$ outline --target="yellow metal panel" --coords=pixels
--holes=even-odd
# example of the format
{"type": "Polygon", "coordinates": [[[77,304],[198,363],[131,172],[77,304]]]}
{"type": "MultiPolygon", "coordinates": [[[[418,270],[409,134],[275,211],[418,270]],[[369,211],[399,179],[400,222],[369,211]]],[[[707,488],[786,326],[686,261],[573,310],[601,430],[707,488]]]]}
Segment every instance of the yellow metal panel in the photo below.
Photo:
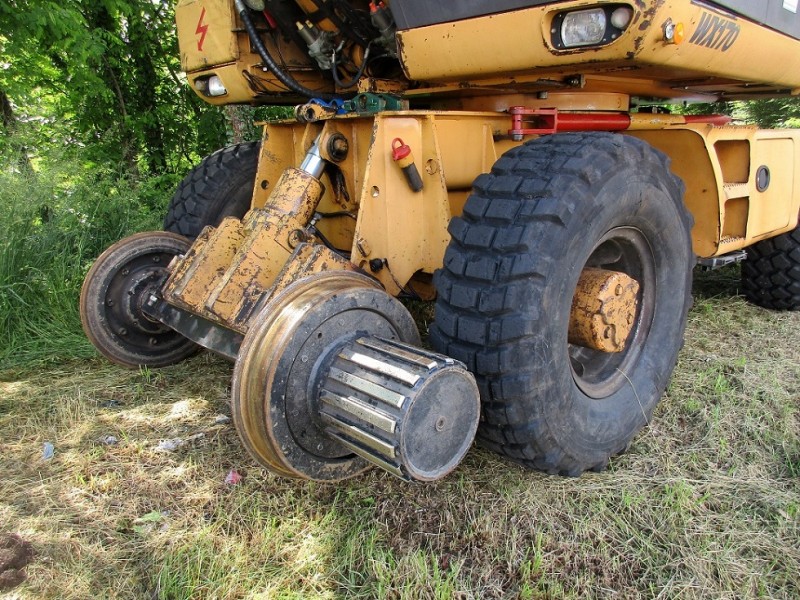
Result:
{"type": "Polygon", "coordinates": [[[233,62],[239,58],[239,49],[236,36],[232,33],[235,25],[232,2],[222,2],[214,0],[180,0],[175,8],[182,69],[188,72],[214,65],[219,65],[233,62]]]}
{"type": "Polygon", "coordinates": [[[788,231],[797,226],[800,209],[800,130],[759,130],[753,127],[694,125],[685,125],[650,131],[630,131],[629,135],[641,138],[670,156],[672,169],[686,184],[685,202],[695,221],[692,235],[695,253],[701,257],[710,257],[741,249],[759,240],[788,231]],[[769,168],[771,176],[769,187],[761,193],[756,187],[756,174],[761,165],[769,168]]]}
{"type": "Polygon", "coordinates": [[[628,134],[644,140],[671,157],[671,170],[682,179],[686,187],[684,199],[686,206],[694,218],[692,237],[694,252],[701,257],[710,257],[717,253],[721,231],[721,196],[719,166],[712,158],[703,132],[707,129],[676,128],[667,130],[634,131],[628,134]]]}
{"type": "Polygon", "coordinates": [[[284,266],[292,251],[276,241],[281,236],[281,231],[269,221],[268,216],[264,214],[255,215],[253,210],[250,214],[247,225],[251,231],[237,252],[224,274],[216,280],[216,285],[204,301],[204,309],[229,326],[235,322],[242,311],[251,307],[272,284],[276,276],[284,266]]]}
{"type": "Polygon", "coordinates": [[[238,218],[229,217],[224,219],[217,229],[205,228],[184,258],[172,273],[164,291],[166,301],[197,313],[202,311],[205,300],[215,285],[218,277],[227,270],[243,240],[242,225],[238,218]]]}
{"type": "Polygon", "coordinates": [[[357,265],[368,270],[369,261],[376,258],[386,262],[383,268],[373,273],[390,293],[397,294],[418,269],[431,272],[440,266],[449,237],[447,226],[451,217],[443,171],[439,169],[429,173],[423,166],[431,159],[441,165],[442,160],[435,134],[432,116],[392,115],[386,114],[375,117],[374,142],[367,162],[365,183],[361,191],[360,208],[351,260],[357,265]],[[412,192],[401,170],[392,160],[391,143],[396,138],[400,138],[412,149],[424,186],[421,192],[412,192]]]}
{"type": "Polygon", "coordinates": [[[800,191],[797,183],[800,166],[800,156],[798,156],[800,137],[796,131],[792,137],[786,132],[786,137],[770,132],[768,137],[762,136],[760,131],[753,146],[752,177],[755,178],[757,169],[763,165],[768,167],[770,172],[770,185],[763,193],[753,189],[748,231],[749,237],[758,237],[786,227],[791,223],[796,222],[800,200],[800,191]]]}
{"type": "Polygon", "coordinates": [[[457,189],[470,188],[477,174],[489,171],[498,157],[493,139],[494,127],[491,122],[472,120],[449,119],[445,117],[436,117],[434,121],[435,132],[441,151],[442,161],[441,165],[433,159],[428,159],[418,168],[423,168],[431,174],[431,170],[439,169],[443,171],[447,189],[457,189]]]}
{"type": "Polygon", "coordinates": [[[351,263],[326,247],[318,244],[300,243],[292,255],[276,278],[267,295],[261,300],[262,304],[269,301],[293,283],[315,273],[331,271],[357,271],[356,267],[351,263]]]}
{"type": "Polygon", "coordinates": [[[624,92],[625,80],[653,79],[651,90],[657,81],[670,81],[689,92],[692,84],[715,83],[710,79],[737,81],[761,82],[785,88],[800,87],[800,55],[797,41],[746,20],[732,17],[698,2],[653,0],[635,2],[633,22],[617,40],[603,47],[558,50],[552,46],[550,29],[554,15],[561,11],[611,3],[581,0],[521,10],[399,32],[398,36],[404,68],[411,79],[433,82],[469,82],[473,86],[519,83],[526,77],[557,80],[576,73],[613,75],[617,83],[607,91],[624,92]],[[666,43],[662,27],[668,20],[685,25],[686,39],[682,44],[666,43]]]}

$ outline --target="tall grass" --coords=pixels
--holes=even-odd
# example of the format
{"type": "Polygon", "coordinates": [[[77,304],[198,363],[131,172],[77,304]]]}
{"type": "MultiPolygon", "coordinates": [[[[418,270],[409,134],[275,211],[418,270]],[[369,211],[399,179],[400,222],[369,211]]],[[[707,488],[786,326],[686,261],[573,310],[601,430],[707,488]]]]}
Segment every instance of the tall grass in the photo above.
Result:
{"type": "Polygon", "coordinates": [[[82,334],[78,310],[78,299],[83,278],[95,257],[113,242],[135,231],[160,228],[167,191],[161,189],[172,183],[157,180],[141,183],[118,173],[98,169],[86,170],[77,160],[61,159],[33,171],[21,171],[5,165],[0,168],[0,309],[0,371],[21,365],[68,357],[90,356],[93,350],[82,334]]]}

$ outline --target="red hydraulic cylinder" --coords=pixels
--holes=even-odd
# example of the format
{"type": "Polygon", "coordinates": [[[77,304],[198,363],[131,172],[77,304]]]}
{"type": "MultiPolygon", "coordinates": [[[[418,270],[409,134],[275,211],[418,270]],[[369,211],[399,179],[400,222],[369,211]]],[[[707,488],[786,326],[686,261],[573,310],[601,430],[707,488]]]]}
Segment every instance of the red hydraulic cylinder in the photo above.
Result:
{"type": "Polygon", "coordinates": [[[560,132],[595,131],[621,131],[629,129],[652,128],[661,128],[673,125],[704,123],[720,126],[731,122],[731,117],[724,115],[677,115],[650,113],[581,113],[563,112],[556,109],[533,109],[518,106],[509,108],[512,119],[512,126],[508,133],[516,140],[520,140],[526,135],[542,135],[560,132]]]}

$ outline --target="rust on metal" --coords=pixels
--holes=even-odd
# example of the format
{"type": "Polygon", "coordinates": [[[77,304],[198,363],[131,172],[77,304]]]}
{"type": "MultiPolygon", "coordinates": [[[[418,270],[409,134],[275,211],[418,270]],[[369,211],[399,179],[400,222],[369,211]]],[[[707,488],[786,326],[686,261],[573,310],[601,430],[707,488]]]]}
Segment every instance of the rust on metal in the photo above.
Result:
{"type": "MultiPolygon", "coordinates": [[[[359,272],[358,268],[352,263],[335,252],[322,245],[309,243],[300,243],[275,279],[273,284],[260,303],[269,301],[291,285],[316,273],[342,271],[359,272]]],[[[238,315],[237,321],[244,324],[251,318],[252,311],[238,315]]]]}
{"type": "Polygon", "coordinates": [[[622,272],[591,268],[585,268],[581,273],[573,299],[569,322],[569,343],[608,353],[623,351],[634,324],[637,310],[639,282],[622,272]]]}
{"type": "Polygon", "coordinates": [[[332,251],[320,250],[309,260],[292,261],[296,248],[301,247],[303,234],[324,192],[324,187],[317,179],[301,170],[290,168],[285,170],[263,207],[251,210],[241,222],[233,218],[226,218],[217,229],[205,228],[184,259],[176,264],[164,289],[165,299],[170,303],[240,333],[246,333],[248,317],[258,302],[274,285],[278,276],[289,268],[289,280],[294,281],[304,274],[327,268],[342,269],[343,258],[336,262],[332,251]]]}

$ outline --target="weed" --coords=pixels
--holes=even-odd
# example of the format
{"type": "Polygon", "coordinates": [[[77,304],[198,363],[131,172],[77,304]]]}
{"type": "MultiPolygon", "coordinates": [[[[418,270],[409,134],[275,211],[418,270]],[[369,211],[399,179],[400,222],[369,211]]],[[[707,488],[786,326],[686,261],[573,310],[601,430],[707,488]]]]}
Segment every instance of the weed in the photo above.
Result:
{"type": "Polygon", "coordinates": [[[54,161],[42,172],[22,172],[0,171],[0,210],[4,216],[0,224],[0,370],[34,361],[58,360],[67,357],[92,356],[94,352],[81,333],[77,302],[82,281],[92,262],[107,246],[135,230],[158,229],[162,208],[154,209],[150,188],[137,189],[136,184],[115,174],[96,171],[86,175],[76,175],[82,170],[73,161],[54,161]]]}

